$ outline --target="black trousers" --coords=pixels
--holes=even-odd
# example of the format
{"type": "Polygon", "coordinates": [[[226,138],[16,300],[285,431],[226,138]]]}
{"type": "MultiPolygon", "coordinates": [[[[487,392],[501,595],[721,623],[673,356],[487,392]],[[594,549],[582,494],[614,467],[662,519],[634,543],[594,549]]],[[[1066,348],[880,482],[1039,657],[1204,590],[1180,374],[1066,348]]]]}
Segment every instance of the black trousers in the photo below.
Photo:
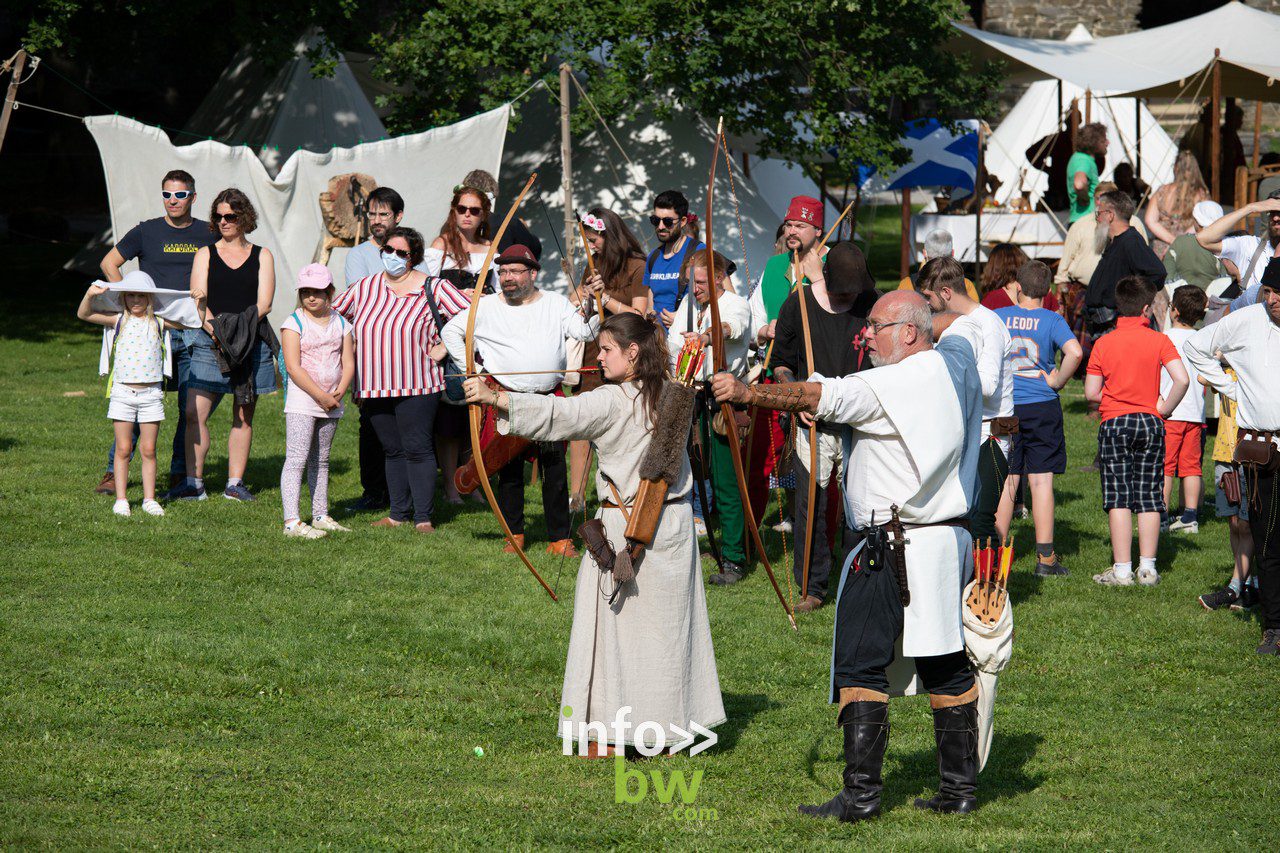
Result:
{"type": "Polygon", "coordinates": [[[433,510],[437,468],[433,436],[435,416],[439,404],[440,392],[431,394],[368,400],[364,405],[370,412],[371,421],[385,452],[385,468],[391,507],[389,516],[398,521],[409,520],[411,505],[414,523],[430,522],[433,510]]]}
{"type": "MultiPolygon", "coordinates": [[[[548,538],[552,542],[570,538],[570,519],[565,448],[562,442],[535,442],[542,488],[542,502],[548,538]]],[[[525,531],[524,502],[525,476],[525,457],[521,456],[499,470],[498,504],[513,534],[522,535],[525,531]]]]}
{"type": "MultiPolygon", "coordinates": [[[[839,600],[835,623],[833,701],[838,701],[839,689],[847,687],[858,687],[888,693],[889,687],[886,671],[895,658],[897,640],[903,631],[904,613],[895,576],[891,568],[867,569],[860,552],[857,565],[852,567],[839,600]]],[[[931,694],[958,696],[971,689],[974,683],[973,667],[963,649],[948,654],[912,658],[924,688],[931,694]]]]}
{"type": "Polygon", "coordinates": [[[798,589],[803,585],[803,568],[806,552],[813,546],[809,569],[808,594],[826,601],[832,565],[832,557],[827,528],[828,500],[828,489],[821,486],[817,488],[814,509],[813,542],[805,542],[805,531],[809,512],[808,499],[809,482],[811,474],[799,460],[795,460],[792,466],[795,477],[795,497],[793,515],[793,537],[795,553],[793,564],[793,576],[798,589]]]}
{"type": "Polygon", "coordinates": [[[362,405],[359,412],[358,450],[360,477],[363,497],[373,501],[384,502],[388,500],[388,491],[386,475],[386,460],[382,445],[373,426],[368,405],[362,405]]]}
{"type": "Polygon", "coordinates": [[[995,516],[1009,469],[1006,457],[996,438],[989,438],[980,445],[977,472],[978,479],[976,500],[969,519],[970,530],[976,543],[991,538],[996,545],[998,536],[995,524],[995,516]]]}
{"type": "Polygon", "coordinates": [[[1249,521],[1254,543],[1252,571],[1258,578],[1260,605],[1263,629],[1280,629],[1280,530],[1274,513],[1280,510],[1280,476],[1257,473],[1257,468],[1250,467],[1248,475],[1249,521]]]}

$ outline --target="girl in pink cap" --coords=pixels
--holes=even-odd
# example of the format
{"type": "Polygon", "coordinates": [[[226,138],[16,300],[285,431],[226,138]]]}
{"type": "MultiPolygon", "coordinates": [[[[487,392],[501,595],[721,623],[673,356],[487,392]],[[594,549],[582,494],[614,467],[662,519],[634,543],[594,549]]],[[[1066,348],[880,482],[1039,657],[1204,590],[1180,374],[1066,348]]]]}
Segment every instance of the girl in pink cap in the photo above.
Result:
{"type": "Polygon", "coordinates": [[[330,307],[335,288],[329,270],[322,264],[309,264],[299,272],[297,283],[299,308],[281,324],[281,345],[287,377],[285,396],[286,456],[280,477],[285,536],[316,540],[330,531],[350,531],[328,515],[327,491],[330,450],[343,409],[342,399],[356,374],[352,330],[348,321],[330,307]],[[312,494],[312,522],[308,525],[299,518],[299,498],[304,470],[312,494]]]}

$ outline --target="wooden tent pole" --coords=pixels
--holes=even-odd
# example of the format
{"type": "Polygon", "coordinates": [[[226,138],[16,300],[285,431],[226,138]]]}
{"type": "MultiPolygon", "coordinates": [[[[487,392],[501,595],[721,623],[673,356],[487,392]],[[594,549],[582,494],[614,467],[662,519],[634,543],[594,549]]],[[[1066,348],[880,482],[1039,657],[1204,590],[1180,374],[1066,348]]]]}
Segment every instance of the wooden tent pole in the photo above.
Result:
{"type": "Polygon", "coordinates": [[[1221,86],[1220,49],[1215,48],[1215,57],[1212,68],[1210,147],[1211,196],[1216,201],[1221,202],[1221,123],[1220,119],[1222,91],[1221,86]]]}
{"type": "Polygon", "coordinates": [[[902,188],[901,193],[902,200],[901,211],[901,250],[900,259],[901,277],[905,278],[909,275],[911,263],[909,241],[911,211],[910,188],[902,188]]]}

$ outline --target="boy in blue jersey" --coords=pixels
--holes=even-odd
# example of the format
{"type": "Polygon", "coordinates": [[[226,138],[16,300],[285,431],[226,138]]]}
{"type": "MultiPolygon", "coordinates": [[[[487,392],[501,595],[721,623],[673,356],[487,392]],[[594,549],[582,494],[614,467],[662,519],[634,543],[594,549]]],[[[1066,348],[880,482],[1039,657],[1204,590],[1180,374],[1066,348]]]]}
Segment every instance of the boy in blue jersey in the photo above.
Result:
{"type": "Polygon", "coordinates": [[[660,192],[655,199],[653,213],[649,218],[660,244],[646,259],[644,285],[649,288],[652,308],[667,329],[671,326],[672,314],[683,295],[679,289],[680,274],[686,255],[703,247],[703,243],[685,235],[683,229],[688,219],[689,205],[684,195],[675,189],[660,192]]]}
{"type": "Polygon", "coordinates": [[[1021,265],[1016,274],[1017,304],[995,310],[1005,323],[1013,343],[1009,358],[1012,367],[1015,414],[1019,423],[1019,431],[1013,435],[1009,464],[1009,477],[997,511],[997,525],[1007,530],[1012,518],[1014,497],[1024,474],[1028,479],[1036,537],[1037,562],[1035,572],[1040,576],[1067,575],[1067,568],[1058,560],[1054,546],[1054,475],[1065,472],[1066,446],[1059,392],[1074,374],[1083,356],[1082,347],[1061,315],[1042,307],[1052,281],[1052,272],[1043,262],[1032,260],[1021,265]],[[1061,366],[1056,366],[1059,351],[1063,357],[1061,366]]]}

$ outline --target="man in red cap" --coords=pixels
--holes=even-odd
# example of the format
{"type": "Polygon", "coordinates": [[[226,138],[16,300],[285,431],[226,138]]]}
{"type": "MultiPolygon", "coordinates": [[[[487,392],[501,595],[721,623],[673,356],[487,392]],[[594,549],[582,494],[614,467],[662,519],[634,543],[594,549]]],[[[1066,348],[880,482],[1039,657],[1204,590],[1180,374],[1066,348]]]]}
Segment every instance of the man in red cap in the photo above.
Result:
{"type": "MultiPolygon", "coordinates": [[[[808,196],[796,196],[791,199],[778,237],[786,249],[767,262],[759,284],[750,296],[751,328],[759,351],[765,353],[765,381],[769,381],[772,366],[771,352],[779,310],[794,286],[793,275],[798,275],[804,284],[822,280],[825,247],[820,257],[816,250],[824,234],[825,208],[821,200],[808,196]]],[[[758,409],[753,427],[748,489],[752,511],[758,522],[762,518],[768,503],[769,484],[783,450],[785,439],[776,413],[758,409]]],[[[785,532],[792,524],[788,518],[779,529],[785,532]]]]}
{"type": "MultiPolygon", "coordinates": [[[[566,337],[586,342],[597,338],[600,323],[595,313],[587,320],[569,300],[556,292],[539,290],[534,279],[541,266],[528,247],[514,243],[496,259],[501,293],[483,297],[477,309],[474,333],[476,352],[485,372],[501,377],[501,385],[510,391],[552,394],[561,388],[567,363],[566,337]]],[[[571,537],[566,463],[563,443],[537,443],[499,470],[498,504],[519,545],[524,546],[524,462],[536,454],[541,474],[544,514],[549,541],[547,552],[567,556],[577,556],[571,537]]],[[[466,364],[467,311],[458,313],[443,329],[441,339],[456,365],[466,364]]]]}

